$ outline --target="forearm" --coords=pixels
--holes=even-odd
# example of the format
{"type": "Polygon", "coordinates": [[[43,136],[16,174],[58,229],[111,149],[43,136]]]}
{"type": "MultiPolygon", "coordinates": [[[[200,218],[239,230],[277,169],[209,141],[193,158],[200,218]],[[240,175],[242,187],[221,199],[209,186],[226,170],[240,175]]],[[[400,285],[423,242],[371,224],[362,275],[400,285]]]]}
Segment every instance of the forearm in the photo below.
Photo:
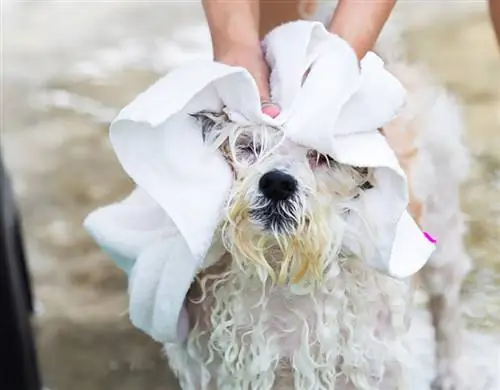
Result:
{"type": "Polygon", "coordinates": [[[395,5],[396,0],[340,0],[329,26],[329,30],[346,40],[353,48],[357,56],[360,61],[368,51],[372,49],[383,27],[395,5]]]}
{"type": "Polygon", "coordinates": [[[259,1],[253,0],[202,0],[203,5],[212,38],[214,53],[216,55],[234,45],[252,47],[256,49],[260,47],[259,32],[259,1]]]}

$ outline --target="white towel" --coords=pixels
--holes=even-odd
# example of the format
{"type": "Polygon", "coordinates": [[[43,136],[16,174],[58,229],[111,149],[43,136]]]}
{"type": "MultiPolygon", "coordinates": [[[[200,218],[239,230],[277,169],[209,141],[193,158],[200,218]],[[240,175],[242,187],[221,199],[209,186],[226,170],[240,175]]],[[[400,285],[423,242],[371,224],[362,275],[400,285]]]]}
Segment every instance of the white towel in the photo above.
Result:
{"type": "Polygon", "coordinates": [[[360,73],[355,53],[346,42],[327,31],[321,23],[298,21],[280,26],[267,36],[263,44],[271,70],[271,92],[273,100],[281,106],[281,114],[273,119],[261,113],[259,96],[255,82],[246,70],[213,62],[200,62],[176,69],[160,80],[123,109],[111,125],[110,134],[112,144],[122,166],[140,189],[123,202],[97,210],[86,219],[85,226],[97,241],[130,276],[130,314],[133,324],[161,342],[178,342],[186,336],[187,318],[182,308],[185,295],[197,271],[216,261],[224,252],[218,240],[216,230],[223,216],[225,203],[233,178],[229,168],[220,154],[204,144],[199,126],[189,114],[203,110],[218,111],[225,110],[233,121],[274,125],[282,128],[286,136],[295,142],[331,156],[341,163],[375,168],[377,186],[363,195],[364,206],[375,224],[375,237],[378,253],[366,260],[369,266],[395,277],[404,278],[418,271],[429,258],[434,248],[407,213],[408,195],[406,178],[393,152],[377,129],[392,119],[404,103],[405,91],[399,82],[385,70],[382,60],[371,52],[362,60],[360,73]],[[303,85],[301,80],[308,69],[309,73],[303,85]]]}

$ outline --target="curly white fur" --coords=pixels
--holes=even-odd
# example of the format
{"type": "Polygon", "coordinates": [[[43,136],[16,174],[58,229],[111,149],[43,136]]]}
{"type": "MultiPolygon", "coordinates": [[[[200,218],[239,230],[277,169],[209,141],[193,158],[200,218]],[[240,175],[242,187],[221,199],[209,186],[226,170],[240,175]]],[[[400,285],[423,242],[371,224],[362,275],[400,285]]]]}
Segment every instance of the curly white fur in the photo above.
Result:
{"type": "MultiPolygon", "coordinates": [[[[399,365],[404,359],[404,347],[401,337],[405,329],[403,320],[406,312],[406,285],[371,271],[356,259],[343,259],[330,268],[321,287],[312,292],[302,292],[299,285],[294,288],[276,286],[271,283],[261,284],[259,276],[236,270],[228,257],[223,271],[218,267],[207,272],[199,281],[200,291],[189,307],[196,322],[186,347],[168,346],[167,351],[172,365],[180,377],[184,389],[278,389],[280,381],[289,381],[293,375],[293,389],[340,389],[348,384],[360,389],[378,389],[388,369],[392,370],[391,376],[403,381],[399,365]]],[[[406,388],[401,382],[400,388],[406,388]]]]}
{"type": "MultiPolygon", "coordinates": [[[[165,345],[169,361],[185,390],[296,389],[326,390],[361,389],[407,389],[407,370],[411,368],[411,355],[405,345],[406,321],[412,312],[410,303],[412,288],[410,283],[392,279],[366,267],[362,258],[370,253],[369,227],[365,232],[351,231],[344,217],[345,212],[362,214],[355,199],[363,193],[359,186],[368,177],[348,167],[315,167],[305,151],[280,139],[275,129],[260,128],[238,128],[218,118],[211,118],[211,127],[207,134],[208,141],[219,147],[233,167],[237,180],[229,203],[226,221],[221,233],[228,253],[216,264],[202,273],[190,291],[188,308],[193,326],[186,345],[165,345]],[[257,189],[258,177],[271,169],[280,169],[294,176],[300,185],[297,194],[282,213],[291,217],[284,234],[273,227],[266,232],[259,220],[252,217],[251,209],[266,206],[257,189]],[[345,241],[357,242],[357,248],[346,248],[345,241]]],[[[458,298],[461,283],[470,266],[462,241],[464,226],[459,203],[458,187],[467,170],[467,154],[462,141],[462,122],[455,102],[441,89],[436,87],[421,70],[402,63],[393,63],[388,66],[409,90],[409,101],[405,111],[386,129],[388,138],[412,135],[405,147],[419,151],[411,161],[410,182],[413,195],[422,208],[421,225],[439,237],[440,241],[437,251],[422,273],[424,283],[431,296],[430,307],[436,328],[438,368],[435,389],[460,389],[460,336],[458,298]]],[[[409,150],[395,150],[403,162],[409,150]]]]}

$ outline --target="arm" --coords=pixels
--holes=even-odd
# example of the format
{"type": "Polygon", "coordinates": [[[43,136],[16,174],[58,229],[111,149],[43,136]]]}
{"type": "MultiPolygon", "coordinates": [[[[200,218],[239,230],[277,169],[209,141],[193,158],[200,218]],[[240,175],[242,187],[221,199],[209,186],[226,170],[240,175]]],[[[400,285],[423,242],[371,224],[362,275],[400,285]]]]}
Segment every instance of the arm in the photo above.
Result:
{"type": "Polygon", "coordinates": [[[214,54],[215,58],[225,55],[226,52],[236,46],[242,46],[251,50],[260,52],[259,25],[259,1],[251,0],[240,0],[236,1],[226,0],[202,0],[202,2],[209,27],[213,44],[214,54]]]}
{"type": "Polygon", "coordinates": [[[328,27],[331,32],[338,35],[347,41],[353,48],[359,60],[363,58],[368,51],[372,49],[383,27],[395,5],[396,0],[374,0],[370,1],[364,0],[340,0],[330,23],[328,27]]]}
{"type": "Polygon", "coordinates": [[[260,5],[258,0],[202,0],[212,39],[215,60],[228,65],[243,67],[248,70],[255,80],[263,104],[262,111],[273,118],[279,114],[279,109],[276,105],[270,104],[269,81],[269,70],[264,58],[260,45],[259,30],[259,21],[260,5]]]}

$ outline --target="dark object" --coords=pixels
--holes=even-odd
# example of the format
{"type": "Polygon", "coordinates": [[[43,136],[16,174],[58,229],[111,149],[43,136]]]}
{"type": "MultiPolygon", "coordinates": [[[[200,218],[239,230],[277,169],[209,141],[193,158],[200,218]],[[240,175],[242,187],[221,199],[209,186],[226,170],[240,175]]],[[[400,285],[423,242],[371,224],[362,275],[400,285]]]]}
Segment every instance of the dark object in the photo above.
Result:
{"type": "Polygon", "coordinates": [[[284,201],[291,197],[297,191],[297,182],[293,176],[284,172],[276,170],[274,170],[264,174],[259,181],[259,188],[263,195],[270,200],[275,201],[284,201]]]}
{"type": "Polygon", "coordinates": [[[19,218],[8,176],[5,171],[0,154],[1,185],[0,244],[0,307],[1,311],[0,334],[0,390],[41,390],[30,318],[33,312],[32,296],[30,286],[30,281],[24,254],[19,218]]]}

